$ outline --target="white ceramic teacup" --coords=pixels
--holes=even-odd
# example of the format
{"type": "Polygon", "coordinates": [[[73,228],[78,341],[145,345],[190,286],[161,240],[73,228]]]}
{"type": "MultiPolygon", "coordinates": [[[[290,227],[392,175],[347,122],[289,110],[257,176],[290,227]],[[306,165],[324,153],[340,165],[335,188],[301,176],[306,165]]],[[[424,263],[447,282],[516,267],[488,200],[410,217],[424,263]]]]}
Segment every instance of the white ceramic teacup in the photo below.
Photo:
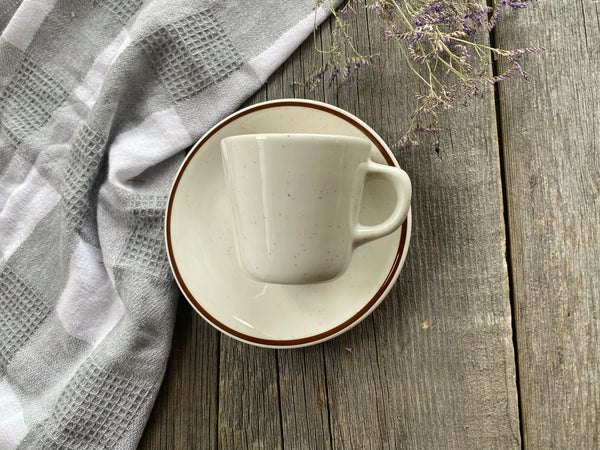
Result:
{"type": "Polygon", "coordinates": [[[240,265],[253,279],[270,283],[287,284],[307,284],[331,280],[342,274],[349,264],[353,250],[360,245],[392,233],[402,225],[410,208],[411,185],[408,175],[401,169],[372,162],[369,158],[372,145],[369,140],[349,136],[301,134],[250,134],[227,137],[221,141],[226,183],[234,220],[235,244],[240,265]],[[367,176],[388,179],[396,191],[396,206],[387,220],[376,226],[362,226],[358,221],[364,184],[367,176]]]}

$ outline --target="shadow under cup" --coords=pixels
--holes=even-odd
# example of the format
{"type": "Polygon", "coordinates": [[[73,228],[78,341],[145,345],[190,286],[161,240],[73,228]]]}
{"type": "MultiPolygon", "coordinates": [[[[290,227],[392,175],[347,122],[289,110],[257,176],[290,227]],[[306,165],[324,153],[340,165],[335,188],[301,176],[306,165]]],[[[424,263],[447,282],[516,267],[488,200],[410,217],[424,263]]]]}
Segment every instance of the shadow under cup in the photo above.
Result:
{"type": "Polygon", "coordinates": [[[259,281],[282,284],[304,284],[328,281],[340,276],[349,264],[354,248],[363,242],[357,242],[358,217],[367,170],[372,143],[366,139],[344,136],[300,134],[255,134],[234,136],[223,139],[221,143],[227,189],[233,216],[236,251],[240,265],[249,276],[259,281]]]}

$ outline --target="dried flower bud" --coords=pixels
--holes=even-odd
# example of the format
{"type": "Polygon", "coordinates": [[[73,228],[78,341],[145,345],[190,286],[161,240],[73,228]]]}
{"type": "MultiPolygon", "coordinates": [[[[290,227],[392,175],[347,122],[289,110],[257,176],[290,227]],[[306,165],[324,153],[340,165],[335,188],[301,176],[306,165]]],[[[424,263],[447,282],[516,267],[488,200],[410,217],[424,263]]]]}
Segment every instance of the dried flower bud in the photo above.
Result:
{"type": "MultiPolygon", "coordinates": [[[[327,79],[329,86],[349,86],[361,81],[360,74],[363,69],[372,65],[376,55],[361,55],[352,40],[348,28],[353,21],[348,16],[356,15],[359,8],[365,9],[368,14],[375,16],[379,23],[383,41],[396,44],[400,47],[417,85],[415,96],[416,105],[411,116],[411,126],[393,148],[411,148],[418,145],[416,133],[436,133],[440,131],[437,124],[439,114],[453,110],[456,105],[467,105],[470,100],[483,97],[491,92],[492,86],[517,73],[527,81],[530,75],[522,69],[520,57],[540,52],[542,48],[536,47],[511,50],[497,49],[472,39],[479,32],[487,33],[495,27],[507,8],[513,11],[522,9],[535,0],[496,0],[493,8],[473,0],[370,0],[350,0],[344,7],[337,11],[328,3],[334,19],[331,50],[324,52],[328,58],[322,68],[314,68],[304,84],[312,90],[322,80],[327,79]],[[490,60],[504,59],[510,63],[510,68],[502,74],[489,75],[490,60]]],[[[316,5],[324,4],[326,0],[317,0],[316,5]]]]}

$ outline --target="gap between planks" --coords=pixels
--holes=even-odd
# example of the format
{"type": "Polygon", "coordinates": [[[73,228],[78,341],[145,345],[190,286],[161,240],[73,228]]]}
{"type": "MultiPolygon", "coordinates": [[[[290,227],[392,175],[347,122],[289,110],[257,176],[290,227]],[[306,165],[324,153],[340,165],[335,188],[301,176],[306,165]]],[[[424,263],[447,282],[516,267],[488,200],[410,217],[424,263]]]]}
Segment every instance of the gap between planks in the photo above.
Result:
{"type": "MultiPolygon", "coordinates": [[[[505,257],[507,268],[509,299],[511,311],[511,318],[512,338],[515,369],[515,379],[517,394],[517,399],[519,430],[521,441],[521,448],[524,449],[525,435],[524,437],[522,402],[518,348],[517,324],[518,316],[518,307],[514,287],[514,276],[512,258],[512,251],[510,235],[510,219],[509,215],[507,181],[508,176],[503,152],[504,144],[502,129],[502,117],[501,119],[502,107],[499,92],[499,87],[497,83],[493,87],[494,102],[495,110],[498,158],[499,162],[505,237],[506,252],[505,257]]],[[[490,52],[490,56],[492,63],[492,73],[494,77],[500,75],[498,63],[490,52]]],[[[496,48],[496,32],[494,27],[489,34],[490,46],[496,48]]]]}

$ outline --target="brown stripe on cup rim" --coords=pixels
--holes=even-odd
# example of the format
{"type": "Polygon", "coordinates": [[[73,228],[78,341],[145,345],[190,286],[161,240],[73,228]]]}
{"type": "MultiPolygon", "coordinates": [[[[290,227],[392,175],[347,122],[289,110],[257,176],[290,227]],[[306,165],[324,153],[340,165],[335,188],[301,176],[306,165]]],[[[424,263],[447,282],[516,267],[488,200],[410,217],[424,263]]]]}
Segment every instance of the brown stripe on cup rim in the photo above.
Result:
{"type": "Polygon", "coordinates": [[[342,110],[323,103],[306,100],[289,99],[264,102],[243,109],[229,116],[206,133],[192,148],[178,172],[172,186],[167,204],[165,226],[165,236],[169,261],[178,284],[186,298],[199,314],[219,330],[247,343],[255,344],[260,346],[281,348],[303,346],[323,341],[360,322],[373,307],[378,303],[393,281],[398,270],[405,248],[408,231],[408,217],[404,222],[401,228],[401,235],[395,258],[384,281],[375,294],[359,311],[346,321],[324,332],[306,337],[295,339],[267,339],[251,336],[231,328],[219,321],[205,310],[196,299],[187,286],[178,268],[174,255],[171,239],[171,213],[173,200],[182,176],[187,166],[194,156],[207,141],[217,132],[227,125],[244,116],[265,109],[283,107],[307,107],[332,114],[348,122],[360,131],[374,144],[384,158],[388,165],[398,167],[378,137],[360,121],[342,110]]]}

